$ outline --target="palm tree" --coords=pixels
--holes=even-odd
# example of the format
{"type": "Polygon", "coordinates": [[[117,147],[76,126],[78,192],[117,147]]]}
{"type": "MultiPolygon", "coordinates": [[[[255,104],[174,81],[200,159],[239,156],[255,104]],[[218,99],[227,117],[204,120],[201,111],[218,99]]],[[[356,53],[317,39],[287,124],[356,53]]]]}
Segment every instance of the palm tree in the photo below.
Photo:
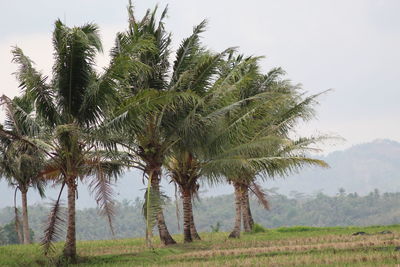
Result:
{"type": "Polygon", "coordinates": [[[190,111],[202,99],[193,91],[203,89],[195,86],[204,79],[208,79],[208,69],[197,69],[200,73],[193,73],[192,68],[198,65],[203,51],[199,41],[199,34],[204,31],[206,23],[204,21],[194,28],[192,35],[183,40],[176,53],[176,57],[171,71],[169,61],[171,37],[166,31],[163,21],[167,13],[167,7],[162,13],[160,19],[156,20],[157,7],[153,10],[149,10],[140,21],[135,18],[132,5],[129,5],[129,27],[127,31],[117,36],[116,46],[113,50],[113,56],[127,56],[149,68],[149,71],[138,73],[132,71],[129,80],[129,86],[120,91],[122,105],[115,112],[124,121],[121,134],[129,137],[124,140],[123,144],[136,159],[130,164],[143,171],[148,180],[147,199],[145,205],[147,228],[146,236],[149,236],[152,228],[152,218],[156,221],[161,241],[166,245],[177,243],[170,234],[165,223],[161,202],[160,182],[162,167],[171,148],[191,127],[189,122],[193,115],[190,111]],[[136,103],[140,98],[145,98],[147,103],[152,103],[153,109],[146,113],[138,120],[133,121],[129,119],[129,115],[132,111],[132,103],[136,103]],[[152,49],[141,50],[136,48],[140,47],[147,42],[147,48],[152,47],[152,49]],[[150,204],[149,196],[153,196],[153,204],[150,204]],[[150,211],[150,206],[155,213],[153,217],[150,211]],[[149,41],[152,45],[148,46],[149,41]]]}
{"type": "MultiPolygon", "coordinates": [[[[214,54],[207,52],[203,52],[199,58],[198,63],[192,67],[191,71],[188,71],[188,76],[197,77],[196,73],[201,73],[202,79],[195,79],[189,85],[195,85],[195,93],[202,98],[202,102],[193,108],[190,112],[195,120],[191,121],[191,127],[190,134],[181,135],[170,152],[166,166],[169,171],[172,181],[177,184],[180,190],[183,204],[184,220],[184,238],[185,242],[190,242],[195,239],[200,239],[194,224],[192,208],[192,200],[197,194],[199,186],[199,178],[205,175],[204,171],[217,155],[218,153],[211,155],[205,153],[209,148],[220,147],[220,142],[224,139],[213,138],[222,134],[229,128],[235,129],[237,122],[232,121],[233,125],[227,125],[226,116],[239,110],[244,103],[251,103],[254,105],[262,105],[266,96],[261,94],[247,98],[239,99],[237,97],[240,93],[240,88],[250,80],[254,79],[254,70],[253,66],[256,59],[248,59],[240,64],[231,68],[227,71],[221,69],[225,66],[224,59],[228,54],[228,60],[231,56],[234,49],[228,49],[220,54],[214,54]],[[194,74],[189,75],[192,71],[194,74]]],[[[185,87],[180,90],[187,90],[185,87]]]]}
{"type": "MultiPolygon", "coordinates": [[[[17,208],[15,204],[15,220],[17,232],[21,243],[27,244],[31,243],[27,204],[27,193],[30,187],[37,189],[42,198],[44,195],[44,181],[38,178],[43,162],[44,158],[41,152],[37,148],[19,140],[10,141],[4,138],[0,138],[0,172],[1,176],[5,177],[10,185],[15,188],[15,192],[20,191],[22,203],[22,227],[23,231],[21,234],[17,208]]],[[[5,124],[1,128],[14,133],[18,133],[24,136],[28,136],[30,124],[24,119],[32,110],[32,106],[17,97],[12,100],[3,95],[0,104],[4,105],[7,117],[5,124]]],[[[13,200],[16,204],[16,193],[13,200]]]]}
{"type": "MultiPolygon", "coordinates": [[[[327,167],[326,163],[320,160],[310,158],[305,155],[303,151],[307,151],[307,147],[299,144],[305,142],[298,140],[293,141],[291,140],[282,138],[281,140],[287,142],[283,142],[275,147],[269,145],[272,152],[268,153],[264,152],[262,156],[256,156],[266,162],[255,167],[251,166],[250,172],[248,166],[243,166],[243,171],[238,171],[236,175],[229,175],[229,181],[233,184],[235,191],[235,208],[236,212],[234,228],[229,237],[234,238],[238,238],[240,234],[242,218],[245,231],[251,231],[254,223],[251,214],[248,196],[248,191],[252,190],[266,208],[269,207],[268,203],[263,192],[256,183],[256,178],[261,178],[265,180],[271,177],[280,176],[284,176],[294,171],[300,170],[303,166],[312,165],[323,167],[327,167]],[[257,176],[254,174],[256,173],[260,174],[257,176]]],[[[317,140],[313,140],[312,143],[317,142],[317,140]]]]}
{"type": "Polygon", "coordinates": [[[184,222],[183,226],[184,236],[184,242],[191,242],[194,240],[200,240],[200,237],[196,230],[192,208],[192,201],[193,197],[197,195],[197,192],[199,187],[198,180],[200,176],[200,169],[199,162],[197,162],[196,157],[191,153],[187,151],[182,150],[173,152],[173,155],[170,155],[168,160],[167,167],[170,173],[171,178],[173,182],[177,184],[179,188],[181,193],[181,197],[183,205],[183,218],[184,222]]]}
{"type": "MultiPolygon", "coordinates": [[[[279,175],[285,175],[292,171],[298,170],[304,165],[316,165],[326,167],[326,162],[309,158],[305,155],[305,151],[310,150],[309,145],[314,144],[320,141],[325,137],[311,138],[301,138],[297,140],[290,140],[289,135],[299,119],[309,120],[314,113],[312,106],[319,94],[304,98],[299,92],[299,87],[291,85],[290,81],[281,79],[284,72],[279,68],[271,70],[267,75],[257,74],[257,66],[253,65],[250,70],[255,72],[254,79],[250,81],[241,88],[240,99],[244,99],[261,94],[271,94],[269,100],[263,105],[255,106],[248,102],[243,104],[241,111],[227,119],[236,123],[237,119],[241,120],[240,124],[246,128],[245,132],[238,131],[229,133],[235,138],[226,138],[227,141],[225,151],[221,154],[230,157],[245,157],[247,166],[241,162],[229,161],[229,164],[240,164],[236,167],[229,166],[236,171],[231,174],[224,173],[229,182],[233,183],[235,190],[235,200],[236,212],[235,227],[229,237],[239,237],[242,215],[246,232],[250,231],[253,224],[248,197],[248,191],[251,185],[265,207],[269,207],[263,196],[262,192],[255,182],[257,173],[263,178],[279,175]],[[257,161],[255,167],[246,161],[257,161]]],[[[228,61],[227,69],[240,63],[244,57],[239,56],[228,61]]]]}
{"type": "MultiPolygon", "coordinates": [[[[112,55],[113,59],[124,55],[149,67],[149,73],[143,73],[131,72],[128,81],[128,87],[122,88],[120,93],[124,107],[129,106],[122,111],[130,110],[130,106],[125,104],[135,98],[148,94],[154,94],[155,98],[159,97],[158,93],[165,90],[167,73],[169,65],[168,58],[169,55],[170,35],[165,32],[163,20],[166,14],[167,10],[166,8],[157,24],[156,17],[157,7],[151,12],[149,9],[141,21],[136,21],[131,2],[128,9],[129,17],[129,27],[127,32],[118,34],[116,44],[112,55]],[[132,47],[136,47],[141,46],[144,42],[148,42],[153,49],[137,50],[132,51],[132,47]]],[[[160,190],[161,168],[163,164],[163,158],[169,145],[169,140],[165,140],[166,137],[162,126],[160,122],[163,116],[163,112],[152,112],[146,114],[140,122],[135,121],[135,126],[128,130],[129,133],[125,132],[127,123],[123,124],[124,128],[122,134],[130,136],[124,142],[129,151],[133,153],[135,158],[139,158],[135,166],[143,171],[149,182],[149,186],[147,194],[150,194],[150,188],[153,196],[160,196],[160,190]]],[[[146,237],[153,226],[149,222],[156,219],[160,237],[163,243],[167,245],[176,243],[170,234],[166,225],[163,212],[160,205],[155,205],[157,210],[154,218],[150,218],[152,213],[147,209],[147,226],[146,237]]],[[[146,205],[150,205],[148,198],[146,205]]]]}
{"type": "Polygon", "coordinates": [[[106,135],[102,128],[107,109],[114,104],[115,88],[120,85],[124,77],[124,70],[137,67],[122,58],[117,59],[101,74],[96,73],[94,67],[96,54],[102,51],[97,25],[91,24],[70,28],[64,25],[61,21],[57,19],[53,35],[54,55],[53,78],[49,83],[46,77],[34,69],[32,61],[17,47],[13,49],[14,60],[19,66],[17,76],[24,91],[24,96],[33,103],[36,121],[40,121],[39,131],[30,133],[29,138],[5,129],[0,131],[3,137],[12,140],[21,140],[36,147],[45,153],[47,162],[40,176],[54,181],[62,185],[59,197],[52,209],[49,219],[49,223],[42,241],[46,252],[53,247],[51,243],[57,235],[58,224],[62,221],[60,214],[60,200],[61,192],[66,184],[68,191],[68,202],[67,235],[63,254],[66,259],[72,262],[76,261],[75,203],[78,179],[89,181],[89,185],[96,196],[96,201],[111,223],[113,211],[112,192],[110,186],[112,177],[120,173],[123,159],[126,155],[118,152],[112,138],[106,135]]]}

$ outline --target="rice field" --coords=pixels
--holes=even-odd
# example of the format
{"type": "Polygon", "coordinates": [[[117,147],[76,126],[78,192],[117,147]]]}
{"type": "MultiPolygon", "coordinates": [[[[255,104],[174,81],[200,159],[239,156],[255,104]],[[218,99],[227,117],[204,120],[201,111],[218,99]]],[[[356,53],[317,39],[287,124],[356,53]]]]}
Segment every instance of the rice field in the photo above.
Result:
{"type": "MultiPolygon", "coordinates": [[[[271,229],[263,233],[243,234],[240,239],[232,240],[227,238],[228,233],[201,233],[202,240],[189,244],[182,244],[182,237],[178,235],[174,236],[179,244],[172,246],[164,247],[154,239],[153,249],[146,248],[144,238],[97,241],[82,241],[78,243],[79,262],[76,266],[188,266],[192,267],[201,266],[339,266],[400,266],[400,225],[392,225],[388,226],[352,227],[327,227],[323,228],[303,227],[295,227],[271,229]]],[[[57,243],[55,254],[47,258],[43,256],[39,245],[35,244],[26,246],[16,245],[0,247],[0,266],[63,266],[56,254],[61,252],[63,243],[57,243]]]]}

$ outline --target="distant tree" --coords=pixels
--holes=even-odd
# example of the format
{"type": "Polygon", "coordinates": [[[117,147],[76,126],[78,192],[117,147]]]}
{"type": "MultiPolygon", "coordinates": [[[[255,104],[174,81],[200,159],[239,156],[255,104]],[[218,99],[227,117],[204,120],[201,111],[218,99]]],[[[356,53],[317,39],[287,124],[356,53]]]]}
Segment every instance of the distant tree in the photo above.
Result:
{"type": "Polygon", "coordinates": [[[0,246],[8,244],[7,243],[7,236],[5,232],[3,227],[1,225],[0,227],[0,246]]]}
{"type": "MultiPolygon", "coordinates": [[[[27,194],[30,187],[37,189],[41,197],[44,197],[45,181],[38,176],[43,167],[44,161],[44,154],[35,146],[21,140],[4,138],[0,138],[0,175],[4,177],[10,186],[21,193],[22,207],[22,233],[19,232],[19,217],[15,199],[14,199],[15,207],[15,222],[17,231],[24,244],[30,244],[31,240],[29,232],[29,225],[27,201],[27,194]]],[[[11,134],[18,135],[25,138],[31,138],[35,130],[32,131],[32,128],[38,127],[36,122],[30,118],[33,108],[29,101],[16,97],[12,100],[3,95],[0,99],[0,104],[4,106],[6,113],[6,120],[4,124],[1,128],[11,134]]]]}
{"type": "Polygon", "coordinates": [[[344,196],[346,192],[344,188],[339,188],[339,194],[338,192],[339,196],[344,196]]]}
{"type": "MultiPolygon", "coordinates": [[[[14,221],[11,222],[1,227],[0,228],[0,244],[5,245],[14,244],[18,244],[20,243],[18,233],[16,230],[14,221]]],[[[34,238],[34,233],[31,228],[30,230],[29,228],[29,236],[30,240],[33,240],[34,238]]]]}

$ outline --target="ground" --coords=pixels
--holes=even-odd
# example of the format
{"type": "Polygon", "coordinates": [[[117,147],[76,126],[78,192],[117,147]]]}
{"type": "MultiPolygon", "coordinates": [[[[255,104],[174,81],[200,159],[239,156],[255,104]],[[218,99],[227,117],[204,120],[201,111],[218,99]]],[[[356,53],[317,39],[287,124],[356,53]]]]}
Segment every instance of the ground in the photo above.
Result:
{"type": "MultiPolygon", "coordinates": [[[[98,241],[84,241],[78,242],[79,266],[208,266],[349,266],[397,266],[400,262],[400,225],[392,225],[388,226],[352,227],[336,227],[316,228],[304,226],[272,229],[260,233],[242,234],[240,239],[232,240],[227,238],[228,233],[201,233],[202,240],[189,244],[182,244],[182,235],[174,236],[180,244],[164,247],[154,239],[153,249],[146,248],[144,238],[98,241]],[[358,232],[365,232],[357,235],[352,235],[358,232]]],[[[15,245],[0,247],[0,266],[53,266],[59,261],[55,254],[50,259],[43,256],[39,244],[27,245],[15,245]]],[[[60,253],[63,244],[58,242],[56,253],[60,253]]]]}

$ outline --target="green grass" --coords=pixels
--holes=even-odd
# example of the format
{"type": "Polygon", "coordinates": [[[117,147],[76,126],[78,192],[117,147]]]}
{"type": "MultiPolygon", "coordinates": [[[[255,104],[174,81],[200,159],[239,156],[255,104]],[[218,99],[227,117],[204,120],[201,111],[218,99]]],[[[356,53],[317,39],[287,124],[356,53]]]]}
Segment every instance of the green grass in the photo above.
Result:
{"type": "MultiPolygon", "coordinates": [[[[302,226],[267,229],[263,232],[243,234],[240,239],[232,240],[227,238],[228,233],[201,233],[202,240],[189,244],[182,244],[182,235],[173,236],[180,243],[173,246],[165,247],[155,240],[153,250],[146,248],[144,238],[98,241],[82,241],[77,244],[79,259],[77,266],[158,266],[163,265],[178,266],[277,266],[394,266],[400,261],[400,251],[396,251],[395,247],[400,246],[400,225],[392,225],[388,226],[352,227],[310,227],[302,226]],[[368,235],[353,236],[352,234],[360,231],[368,233],[368,235]],[[393,232],[388,234],[379,234],[384,230],[393,232]]],[[[56,243],[56,254],[49,258],[43,256],[39,245],[13,245],[0,247],[0,266],[54,266],[58,261],[57,255],[61,253],[63,243],[56,243]]]]}

